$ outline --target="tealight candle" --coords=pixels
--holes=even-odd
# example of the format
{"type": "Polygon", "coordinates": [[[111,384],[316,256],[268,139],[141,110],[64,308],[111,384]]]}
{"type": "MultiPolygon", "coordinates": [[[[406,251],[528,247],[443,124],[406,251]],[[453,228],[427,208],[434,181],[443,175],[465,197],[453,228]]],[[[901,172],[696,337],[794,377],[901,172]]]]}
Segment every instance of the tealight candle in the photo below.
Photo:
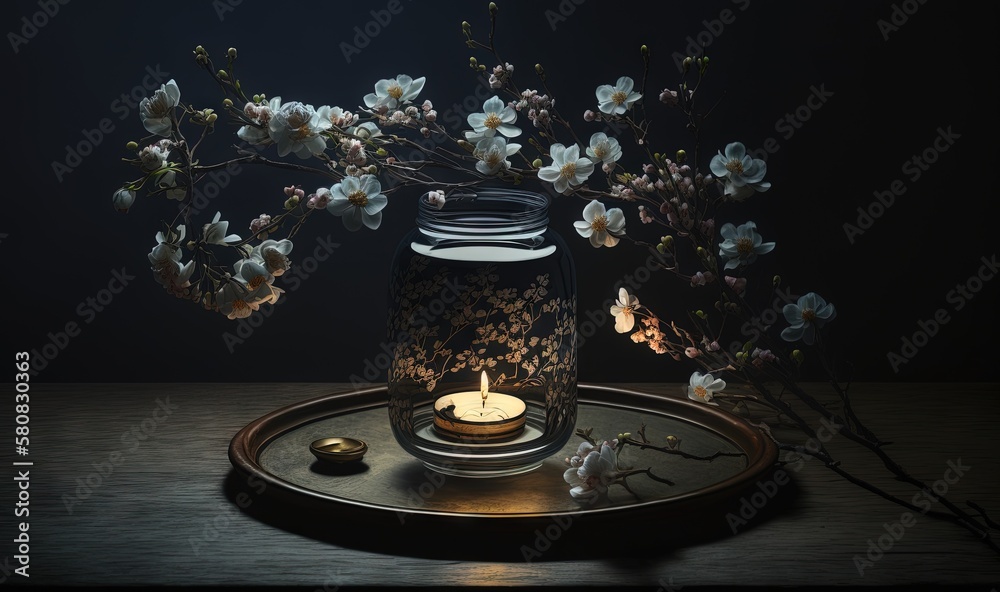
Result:
{"type": "Polygon", "coordinates": [[[526,415],[526,405],[524,401],[514,396],[488,391],[489,380],[485,371],[481,375],[481,387],[479,391],[466,391],[448,394],[437,399],[434,404],[434,426],[443,436],[465,440],[485,441],[514,438],[523,431],[526,415]]]}

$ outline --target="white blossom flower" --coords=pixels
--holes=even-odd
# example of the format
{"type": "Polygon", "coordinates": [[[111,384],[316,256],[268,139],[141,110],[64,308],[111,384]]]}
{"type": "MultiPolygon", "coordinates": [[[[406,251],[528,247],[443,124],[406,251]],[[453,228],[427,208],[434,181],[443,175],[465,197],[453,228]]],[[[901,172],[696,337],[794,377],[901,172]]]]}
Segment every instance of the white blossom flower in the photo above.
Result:
{"type": "Polygon", "coordinates": [[[216,293],[216,302],[221,313],[231,320],[248,317],[255,311],[259,309],[260,301],[256,300],[257,294],[251,294],[249,289],[243,282],[234,279],[225,283],[216,293]]]}
{"type": "Polygon", "coordinates": [[[726,384],[724,380],[715,378],[710,372],[703,375],[700,372],[696,371],[691,375],[687,392],[689,398],[696,401],[718,406],[719,404],[712,401],[715,394],[726,388],[726,384]]]}
{"type": "Polygon", "coordinates": [[[496,175],[499,171],[508,169],[512,164],[506,159],[519,151],[522,145],[514,143],[508,144],[503,137],[494,136],[481,139],[476,145],[474,154],[479,160],[476,164],[476,170],[485,175],[496,175]]]}
{"type": "Polygon", "coordinates": [[[135,191],[127,188],[121,188],[114,193],[113,198],[113,205],[116,210],[120,212],[127,212],[134,202],[136,195],[135,191]]]}
{"type": "Polygon", "coordinates": [[[268,128],[270,138],[276,143],[279,156],[284,156],[293,152],[300,158],[304,159],[322,153],[326,147],[326,140],[321,133],[333,126],[329,116],[330,106],[323,106],[317,111],[313,106],[296,101],[280,104],[280,97],[276,97],[272,101],[278,101],[280,105],[274,112],[269,121],[268,128]]]}
{"type": "Polygon", "coordinates": [[[406,75],[399,75],[394,79],[382,79],[375,84],[375,93],[369,93],[364,98],[365,105],[370,108],[379,108],[384,107],[390,110],[395,109],[402,104],[408,103],[415,99],[425,84],[425,77],[414,79],[406,75]]]}
{"type": "Polygon", "coordinates": [[[517,115],[514,109],[507,105],[497,96],[493,96],[484,103],[483,112],[470,114],[467,119],[469,124],[474,128],[472,132],[466,132],[466,139],[471,142],[476,142],[485,137],[492,137],[498,132],[502,135],[509,138],[521,135],[521,129],[512,124],[516,121],[517,115]]]}
{"type": "Polygon", "coordinates": [[[575,229],[583,238],[589,238],[591,245],[596,248],[603,246],[614,247],[621,240],[616,237],[624,234],[625,218],[621,208],[613,208],[607,211],[604,205],[596,200],[592,200],[584,209],[583,214],[584,220],[574,222],[575,229]]]}
{"type": "Polygon", "coordinates": [[[575,144],[567,148],[562,143],[555,143],[550,148],[550,155],[553,160],[551,165],[540,168],[537,176],[544,181],[553,183],[557,192],[565,194],[570,192],[570,188],[584,183],[594,170],[594,163],[588,158],[579,156],[579,147],[575,144]]]}
{"type": "Polygon", "coordinates": [[[605,164],[610,164],[615,162],[621,158],[622,152],[619,142],[614,138],[609,138],[604,132],[599,132],[592,135],[589,146],[586,151],[587,155],[594,161],[601,161],[605,164]]]}
{"type": "Polygon", "coordinates": [[[428,192],[426,196],[427,202],[434,206],[438,210],[442,209],[446,203],[446,198],[444,192],[436,190],[433,190],[428,192]]]}
{"type": "Polygon", "coordinates": [[[263,241],[252,250],[250,258],[264,266],[269,273],[275,276],[281,276],[290,266],[290,260],[287,255],[292,251],[293,243],[288,239],[283,239],[279,241],[269,239],[263,241]]]}
{"type": "Polygon", "coordinates": [[[788,303],[782,308],[786,321],[791,324],[781,332],[781,337],[787,341],[793,342],[801,339],[805,344],[813,345],[817,328],[822,327],[825,323],[834,319],[836,315],[835,307],[813,292],[800,297],[795,304],[788,303]]]}
{"type": "Polygon", "coordinates": [[[176,231],[158,232],[155,237],[157,244],[148,255],[155,280],[163,286],[169,292],[177,296],[184,296],[184,290],[190,286],[190,278],[195,268],[195,263],[193,259],[181,267],[180,262],[182,254],[180,245],[186,234],[186,229],[185,225],[179,225],[176,231]]]}
{"type": "Polygon", "coordinates": [[[170,230],[166,232],[156,232],[155,239],[157,244],[148,255],[149,262],[153,265],[167,261],[171,261],[178,262],[181,258],[180,245],[186,235],[186,225],[180,224],[176,231],[170,230]]]}
{"type": "Polygon", "coordinates": [[[139,152],[140,167],[143,171],[148,173],[157,171],[163,167],[166,163],[170,152],[167,141],[161,141],[145,147],[139,152]]]}
{"type": "Polygon", "coordinates": [[[381,194],[381,185],[376,175],[366,174],[359,177],[347,177],[331,188],[331,200],[327,206],[327,210],[332,214],[342,217],[343,223],[348,230],[356,231],[363,225],[373,230],[378,228],[381,222],[382,214],[381,210],[387,205],[387,198],[381,194]]]}
{"type": "Polygon", "coordinates": [[[564,480],[572,486],[570,493],[575,500],[583,502],[592,503],[608,491],[608,487],[619,477],[619,470],[617,458],[614,449],[617,444],[605,441],[601,444],[599,449],[586,442],[581,444],[575,457],[570,460],[570,467],[564,473],[564,480]]]}
{"type": "Polygon", "coordinates": [[[183,200],[188,192],[184,186],[178,186],[176,179],[176,171],[169,169],[158,176],[156,183],[157,187],[162,190],[168,199],[183,200]]]}
{"type": "Polygon", "coordinates": [[[639,306],[639,302],[636,296],[629,294],[625,288],[620,288],[616,304],[610,307],[610,312],[615,318],[615,331],[621,334],[633,330],[635,320],[634,313],[639,306]]]}
{"type": "Polygon", "coordinates": [[[719,232],[725,240],[721,243],[719,252],[721,256],[729,257],[724,269],[733,269],[741,265],[747,265],[754,262],[758,255],[767,253],[773,250],[775,246],[775,242],[762,243],[762,237],[757,233],[755,223],[750,221],[737,227],[730,223],[725,223],[719,232]]]}
{"type": "Polygon", "coordinates": [[[327,114],[330,120],[333,125],[342,128],[346,128],[355,124],[359,117],[358,115],[345,110],[338,106],[332,106],[327,114]]]}
{"type": "Polygon", "coordinates": [[[252,145],[259,145],[268,144],[272,141],[269,132],[269,124],[274,112],[280,108],[281,104],[281,97],[274,97],[266,104],[260,105],[253,103],[247,103],[243,112],[257,125],[243,125],[237,132],[237,136],[242,140],[252,145]]]}
{"type": "Polygon", "coordinates": [[[142,99],[139,105],[140,117],[144,127],[150,133],[162,136],[169,136],[172,126],[172,111],[179,104],[180,94],[179,88],[173,78],[166,83],[161,85],[160,89],[156,90],[153,96],[142,99]]]}
{"type": "Polygon", "coordinates": [[[346,130],[346,133],[356,136],[363,140],[369,140],[383,135],[378,125],[373,122],[365,122],[361,124],[350,128],[346,130]]]}
{"type": "Polygon", "coordinates": [[[237,261],[234,265],[235,277],[246,286],[247,292],[244,298],[244,302],[252,302],[256,304],[275,303],[283,290],[272,285],[274,280],[274,275],[269,272],[264,265],[253,259],[248,258],[237,261]]]}
{"type": "Polygon", "coordinates": [[[221,212],[217,212],[212,222],[203,226],[203,236],[205,241],[211,244],[225,245],[228,243],[238,242],[242,240],[240,236],[236,234],[227,235],[229,221],[221,221],[221,212]]]}
{"type": "Polygon", "coordinates": [[[727,145],[724,154],[720,152],[710,161],[710,168],[713,174],[724,182],[725,188],[725,193],[735,200],[742,201],[757,191],[763,192],[770,188],[771,183],[761,181],[766,173],[766,161],[759,159],[755,159],[748,155],[743,144],[739,142],[734,142],[727,145]]]}
{"type": "Polygon", "coordinates": [[[621,115],[631,108],[632,104],[641,98],[643,95],[633,91],[634,82],[630,77],[624,76],[618,79],[614,87],[610,85],[603,85],[598,87],[596,91],[596,95],[599,102],[599,109],[604,113],[608,114],[621,115]]]}

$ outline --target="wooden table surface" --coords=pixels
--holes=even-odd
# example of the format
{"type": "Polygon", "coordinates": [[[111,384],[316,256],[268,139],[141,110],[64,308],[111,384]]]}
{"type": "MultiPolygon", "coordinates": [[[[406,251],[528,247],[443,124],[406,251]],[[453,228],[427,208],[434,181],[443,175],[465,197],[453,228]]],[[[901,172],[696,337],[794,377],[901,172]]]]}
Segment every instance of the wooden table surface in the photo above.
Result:
{"type": "MultiPolygon", "coordinates": [[[[251,421],[279,407],[350,387],[342,384],[94,384],[60,385],[32,384],[30,414],[30,453],[24,458],[5,450],[8,468],[0,495],[9,508],[17,499],[16,470],[30,469],[30,517],[30,549],[30,580],[14,575],[17,527],[12,511],[4,511],[0,533],[0,581],[38,585],[166,585],[297,586],[311,590],[331,590],[358,585],[411,586],[645,586],[656,589],[778,585],[821,586],[894,586],[908,584],[967,584],[988,592],[1000,583],[1000,558],[963,528],[919,514],[911,526],[899,527],[891,548],[859,574],[856,562],[906,511],[843,480],[814,459],[790,470],[793,485],[733,533],[698,537],[666,520],[618,524],[598,532],[567,528],[541,557],[526,563],[518,550],[430,529],[400,533],[366,532],[364,526],[315,521],[265,495],[259,496],[232,467],[226,453],[233,435],[251,421]],[[31,467],[11,467],[11,461],[33,461],[31,467]]],[[[949,463],[962,465],[962,476],[947,486],[950,499],[976,501],[1000,517],[1000,461],[997,454],[1000,384],[930,384],[868,383],[852,386],[855,408],[908,471],[931,482],[948,476],[949,463]]],[[[874,457],[837,437],[827,444],[844,466],[895,492],[912,496],[909,487],[885,477],[874,457]]],[[[626,387],[675,397],[680,385],[622,384],[626,387]]],[[[734,508],[721,508],[705,532],[715,529],[734,508]]],[[[4,431],[14,432],[13,415],[4,410],[4,431]]],[[[524,544],[534,545],[536,533],[523,533],[524,544]]],[[[809,385],[813,392],[826,393],[824,385],[809,385]]]]}

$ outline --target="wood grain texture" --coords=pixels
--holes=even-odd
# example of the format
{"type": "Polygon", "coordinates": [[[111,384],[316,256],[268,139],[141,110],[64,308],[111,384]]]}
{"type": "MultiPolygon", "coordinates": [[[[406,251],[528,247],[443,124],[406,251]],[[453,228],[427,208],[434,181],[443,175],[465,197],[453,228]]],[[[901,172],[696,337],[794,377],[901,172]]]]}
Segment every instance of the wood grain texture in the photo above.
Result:
{"type": "MultiPolygon", "coordinates": [[[[182,384],[40,385],[33,385],[31,415],[31,584],[284,585],[316,588],[355,585],[541,586],[614,585],[734,586],[739,585],[896,585],[912,583],[979,584],[986,590],[1000,582],[1000,559],[962,528],[921,515],[885,555],[859,577],[853,558],[867,553],[868,541],[886,533],[882,525],[899,521],[904,509],[844,481],[814,459],[789,470],[794,480],[737,534],[715,532],[735,506],[720,509],[705,537],[663,521],[623,524],[600,533],[569,524],[536,560],[524,562],[521,546],[534,547],[537,533],[514,533],[498,541],[456,540],[429,526],[374,533],[349,516],[318,515],[286,506],[247,483],[232,468],[226,453],[232,436],[251,421],[279,407],[350,387],[342,384],[182,384]],[[633,556],[622,557],[617,542],[625,538],[633,556]],[[129,430],[142,434],[143,421],[150,436],[141,442],[129,430]],[[167,416],[158,401],[175,406],[167,416]]],[[[947,491],[953,501],[973,500],[1000,515],[1000,464],[995,447],[1000,408],[999,384],[867,384],[852,387],[856,411],[881,438],[895,442],[888,448],[905,468],[930,482],[943,478],[951,460],[970,467],[947,491]]],[[[914,490],[887,477],[873,455],[835,436],[827,445],[848,469],[910,499],[914,490]]],[[[677,396],[679,385],[621,384],[625,388],[677,396]]],[[[16,531],[11,512],[4,511],[0,534],[7,541],[16,531]]],[[[1,499],[12,505],[17,496],[10,477],[4,477],[1,499]]],[[[0,562],[15,553],[12,542],[0,546],[0,562]]],[[[2,430],[13,432],[13,419],[5,412],[2,430]]],[[[827,393],[825,385],[808,385],[812,392],[827,393]]]]}

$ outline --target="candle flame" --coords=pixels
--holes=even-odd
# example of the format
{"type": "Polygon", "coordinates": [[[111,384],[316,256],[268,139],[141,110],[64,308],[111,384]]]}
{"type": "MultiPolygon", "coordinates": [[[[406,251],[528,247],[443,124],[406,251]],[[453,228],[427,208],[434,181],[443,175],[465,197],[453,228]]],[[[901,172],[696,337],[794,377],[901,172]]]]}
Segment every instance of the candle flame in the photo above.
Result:
{"type": "Polygon", "coordinates": [[[488,395],[489,380],[486,372],[483,370],[481,377],[481,396],[484,402],[487,399],[488,395]]]}

